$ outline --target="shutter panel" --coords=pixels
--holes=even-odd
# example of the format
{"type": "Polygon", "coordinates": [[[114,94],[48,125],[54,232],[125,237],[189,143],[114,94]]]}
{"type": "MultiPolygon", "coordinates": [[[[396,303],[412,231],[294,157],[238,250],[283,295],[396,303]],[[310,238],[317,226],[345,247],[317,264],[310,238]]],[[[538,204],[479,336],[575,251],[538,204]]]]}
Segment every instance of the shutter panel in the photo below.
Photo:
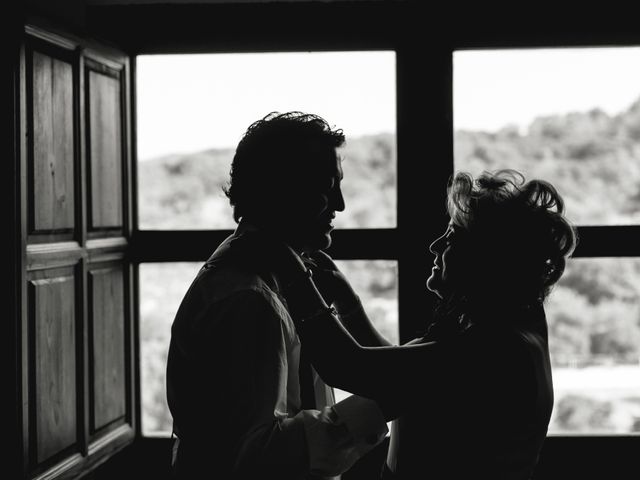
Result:
{"type": "Polygon", "coordinates": [[[129,57],[108,46],[35,26],[26,26],[20,61],[19,96],[20,195],[19,200],[22,252],[20,267],[21,306],[18,331],[21,339],[20,387],[17,393],[22,429],[23,478],[67,478],[86,471],[133,441],[136,428],[135,410],[132,269],[126,257],[131,235],[131,173],[129,57]]]}

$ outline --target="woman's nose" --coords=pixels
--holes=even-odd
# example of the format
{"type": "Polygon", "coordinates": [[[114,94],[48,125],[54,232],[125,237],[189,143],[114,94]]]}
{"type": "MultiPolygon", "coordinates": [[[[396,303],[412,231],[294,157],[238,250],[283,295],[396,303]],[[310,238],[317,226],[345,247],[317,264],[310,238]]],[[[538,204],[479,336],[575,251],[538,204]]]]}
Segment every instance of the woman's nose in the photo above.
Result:
{"type": "Polygon", "coordinates": [[[444,239],[444,235],[443,235],[439,237],[429,245],[429,250],[432,254],[436,254],[440,253],[440,244],[443,242],[440,242],[444,239]]]}

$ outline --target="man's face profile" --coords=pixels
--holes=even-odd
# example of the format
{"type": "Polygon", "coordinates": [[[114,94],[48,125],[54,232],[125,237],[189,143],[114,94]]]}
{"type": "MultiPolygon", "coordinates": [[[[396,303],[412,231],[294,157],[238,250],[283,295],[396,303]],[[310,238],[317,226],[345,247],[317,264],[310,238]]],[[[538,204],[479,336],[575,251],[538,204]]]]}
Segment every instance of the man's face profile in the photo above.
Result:
{"type": "Polygon", "coordinates": [[[312,149],[300,163],[288,180],[291,188],[287,192],[281,213],[285,231],[288,241],[296,248],[309,251],[323,250],[329,247],[331,243],[331,232],[334,228],[333,223],[336,213],[344,210],[345,206],[341,188],[343,174],[339,158],[333,148],[329,150],[325,149],[312,149]]]}

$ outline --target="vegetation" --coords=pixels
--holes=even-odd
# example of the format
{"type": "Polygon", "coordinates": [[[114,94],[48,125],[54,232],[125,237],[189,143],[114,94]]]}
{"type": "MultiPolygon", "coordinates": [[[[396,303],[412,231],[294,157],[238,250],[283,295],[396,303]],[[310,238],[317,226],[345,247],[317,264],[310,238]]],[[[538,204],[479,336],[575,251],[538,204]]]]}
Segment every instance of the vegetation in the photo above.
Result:
{"type": "MultiPolygon", "coordinates": [[[[616,432],[640,431],[640,258],[573,259],[547,303],[556,400],[551,431],[593,431],[616,432]]],[[[528,178],[548,179],[566,199],[568,217],[577,225],[640,224],[640,99],[626,111],[613,117],[599,110],[537,118],[524,133],[510,126],[495,132],[463,131],[455,132],[455,168],[475,173],[503,168],[519,169],[528,178]]],[[[165,229],[211,229],[234,228],[231,210],[221,188],[227,180],[233,149],[163,157],[139,164],[140,224],[142,228],[165,229]]],[[[199,265],[192,264],[144,265],[141,273],[144,430],[170,430],[170,418],[165,405],[163,380],[170,325],[179,303],[199,265]]],[[[396,203],[395,136],[389,133],[349,139],[343,153],[345,176],[344,191],[348,209],[339,216],[339,228],[395,227],[396,203]]],[[[371,315],[389,338],[397,334],[397,286],[394,262],[342,262],[346,275],[354,281],[371,315]]]]}

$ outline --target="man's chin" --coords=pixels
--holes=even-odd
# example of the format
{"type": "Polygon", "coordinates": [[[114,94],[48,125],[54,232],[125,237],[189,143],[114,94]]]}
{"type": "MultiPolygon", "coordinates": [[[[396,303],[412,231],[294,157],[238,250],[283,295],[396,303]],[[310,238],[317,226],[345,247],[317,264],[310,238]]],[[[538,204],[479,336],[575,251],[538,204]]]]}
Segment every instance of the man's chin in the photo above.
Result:
{"type": "Polygon", "coordinates": [[[332,243],[332,239],[330,233],[326,233],[322,234],[318,234],[308,238],[305,244],[305,250],[314,251],[321,250],[325,250],[329,248],[332,243]]]}
{"type": "Polygon", "coordinates": [[[326,234],[318,236],[316,250],[323,250],[327,249],[331,246],[332,242],[332,238],[330,234],[326,232],[326,234]]]}

